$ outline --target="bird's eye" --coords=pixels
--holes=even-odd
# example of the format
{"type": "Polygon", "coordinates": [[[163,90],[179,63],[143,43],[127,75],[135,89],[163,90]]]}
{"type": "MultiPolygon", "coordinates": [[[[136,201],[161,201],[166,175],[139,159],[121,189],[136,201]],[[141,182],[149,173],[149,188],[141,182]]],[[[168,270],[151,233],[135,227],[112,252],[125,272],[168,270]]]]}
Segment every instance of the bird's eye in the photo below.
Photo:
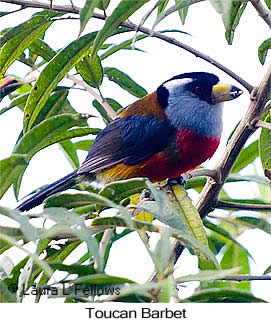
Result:
{"type": "Polygon", "coordinates": [[[202,92],[200,87],[198,86],[197,85],[194,89],[194,93],[198,95],[202,94],[200,93],[202,92]]]}

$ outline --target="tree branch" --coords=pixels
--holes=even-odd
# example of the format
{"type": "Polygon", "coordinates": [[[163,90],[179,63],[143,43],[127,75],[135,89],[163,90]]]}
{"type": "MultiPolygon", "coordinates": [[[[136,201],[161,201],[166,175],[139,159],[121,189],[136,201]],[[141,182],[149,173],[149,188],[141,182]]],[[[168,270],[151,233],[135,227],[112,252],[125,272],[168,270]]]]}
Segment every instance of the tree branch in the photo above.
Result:
{"type": "Polygon", "coordinates": [[[271,29],[271,11],[265,6],[261,0],[250,0],[251,3],[258,13],[261,18],[266,22],[270,29],[271,29]]]}
{"type": "Polygon", "coordinates": [[[216,208],[231,209],[243,210],[260,211],[271,211],[271,204],[256,204],[242,203],[228,202],[222,201],[218,201],[216,208]]]}
{"type": "MultiPolygon", "coordinates": [[[[197,50],[179,41],[172,37],[167,36],[159,32],[154,31],[145,27],[136,25],[131,22],[127,21],[122,23],[121,26],[128,28],[135,31],[139,31],[143,33],[159,39],[183,49],[200,58],[208,62],[223,71],[234,79],[241,84],[250,92],[251,92],[254,87],[238,75],[220,63],[209,56],[204,54],[197,50]]],[[[23,5],[24,7],[39,8],[46,9],[50,9],[50,6],[43,3],[37,1],[19,0],[1,0],[4,2],[12,4],[23,5]]],[[[77,7],[53,5],[53,10],[66,13],[70,13],[79,14],[80,8],[77,7]]],[[[99,19],[104,20],[107,18],[102,14],[94,13],[93,17],[99,19]]]]}
{"type": "Polygon", "coordinates": [[[218,202],[218,196],[221,189],[233,166],[235,161],[248,138],[254,133],[257,128],[255,126],[255,120],[259,119],[264,111],[266,102],[269,98],[271,85],[271,64],[258,88],[254,97],[252,97],[251,102],[247,111],[232,137],[222,157],[214,169],[221,174],[221,182],[215,182],[209,179],[201,193],[198,201],[196,205],[202,218],[204,217],[215,208],[218,202]]]}
{"type": "Polygon", "coordinates": [[[108,115],[112,120],[116,118],[117,116],[116,112],[113,109],[106,100],[103,99],[93,88],[88,85],[85,81],[77,79],[77,78],[71,75],[69,75],[65,76],[76,84],[81,86],[95,98],[103,107],[106,111],[108,115]]]}

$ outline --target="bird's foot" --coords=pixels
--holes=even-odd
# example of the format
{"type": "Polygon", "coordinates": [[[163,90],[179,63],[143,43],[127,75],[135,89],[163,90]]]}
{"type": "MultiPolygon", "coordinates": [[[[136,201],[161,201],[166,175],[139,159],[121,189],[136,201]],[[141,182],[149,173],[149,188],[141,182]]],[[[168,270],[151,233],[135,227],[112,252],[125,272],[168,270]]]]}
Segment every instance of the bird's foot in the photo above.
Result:
{"type": "Polygon", "coordinates": [[[168,181],[168,185],[169,184],[175,185],[178,184],[185,187],[186,183],[189,178],[189,174],[184,174],[178,177],[173,179],[169,179],[168,181]]]}
{"type": "Polygon", "coordinates": [[[145,189],[141,192],[140,197],[140,202],[142,202],[146,200],[153,201],[154,201],[154,198],[152,192],[151,193],[150,189],[145,189]]]}

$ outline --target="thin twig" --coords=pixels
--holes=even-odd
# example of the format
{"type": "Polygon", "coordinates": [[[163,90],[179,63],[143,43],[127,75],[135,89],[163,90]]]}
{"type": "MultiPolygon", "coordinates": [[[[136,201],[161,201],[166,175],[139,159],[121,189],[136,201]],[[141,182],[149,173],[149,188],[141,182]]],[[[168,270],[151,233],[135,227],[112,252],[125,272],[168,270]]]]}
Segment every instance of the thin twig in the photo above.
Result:
{"type": "MultiPolygon", "coordinates": [[[[141,27],[129,21],[126,21],[119,25],[135,31],[140,31],[143,33],[159,39],[183,49],[204,60],[215,66],[230,76],[234,79],[241,84],[250,92],[251,92],[254,87],[238,75],[220,63],[209,56],[204,54],[197,50],[179,41],[172,37],[167,36],[159,32],[157,32],[142,26],[141,27]]],[[[4,2],[20,5],[24,5],[26,7],[49,9],[49,5],[36,1],[35,2],[24,0],[1,0],[4,2]]],[[[54,5],[53,10],[66,13],[72,13],[79,14],[80,8],[76,7],[54,5]]],[[[102,14],[94,13],[93,17],[98,19],[105,20],[106,16],[102,14]]]]}
{"type": "Polygon", "coordinates": [[[271,27],[271,11],[265,6],[261,0],[250,0],[251,3],[258,13],[267,24],[269,27],[270,29],[271,27]]]}
{"type": "Polygon", "coordinates": [[[187,175],[188,179],[194,178],[197,177],[204,176],[209,177],[215,180],[216,182],[220,180],[219,175],[219,173],[214,169],[210,169],[200,168],[202,169],[198,169],[188,172],[187,175]]]}
{"type": "Polygon", "coordinates": [[[271,204],[258,204],[240,203],[230,202],[222,201],[218,201],[216,208],[231,209],[245,210],[258,211],[271,211],[271,204]]]}
{"type": "Polygon", "coordinates": [[[266,122],[261,120],[258,120],[256,124],[257,127],[259,127],[271,130],[271,123],[266,122]]]}
{"type": "Polygon", "coordinates": [[[95,98],[103,107],[106,111],[108,115],[112,120],[116,118],[117,116],[116,112],[113,109],[106,100],[103,99],[93,88],[88,85],[85,81],[77,79],[77,78],[71,75],[67,75],[67,78],[74,82],[76,84],[81,86],[95,98]]]}
{"type": "Polygon", "coordinates": [[[113,229],[109,229],[105,230],[102,238],[99,245],[99,253],[101,258],[104,258],[105,252],[108,245],[113,236],[114,236],[113,229]]]}

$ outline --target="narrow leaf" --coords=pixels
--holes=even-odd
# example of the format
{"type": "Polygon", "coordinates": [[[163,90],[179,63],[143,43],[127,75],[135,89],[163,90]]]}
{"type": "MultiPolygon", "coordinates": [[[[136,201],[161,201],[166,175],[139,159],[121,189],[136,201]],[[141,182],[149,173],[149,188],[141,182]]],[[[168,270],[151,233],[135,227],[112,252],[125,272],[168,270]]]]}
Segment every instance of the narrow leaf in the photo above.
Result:
{"type": "MultiPolygon", "coordinates": [[[[271,131],[268,129],[262,128],[259,143],[259,152],[264,172],[268,175],[268,173],[270,178],[271,174],[271,131]]],[[[270,112],[265,119],[265,122],[267,122],[271,123],[271,112],[270,112]]]]}
{"type": "Polygon", "coordinates": [[[209,288],[211,289],[207,289],[197,292],[188,298],[184,299],[183,302],[204,303],[263,303],[267,302],[263,300],[254,296],[249,292],[232,288],[209,288]]]}
{"type": "Polygon", "coordinates": [[[150,0],[138,0],[130,1],[122,0],[109,17],[107,18],[103,27],[98,33],[96,37],[93,45],[93,49],[91,59],[94,59],[98,51],[101,47],[103,43],[112,33],[119,25],[127,19],[136,11],[142,6],[150,0]]]}
{"type": "Polygon", "coordinates": [[[66,157],[74,169],[78,168],[80,165],[79,159],[77,154],[77,150],[74,144],[71,140],[64,140],[59,143],[61,147],[64,152],[66,157]]]}
{"type": "Polygon", "coordinates": [[[11,157],[4,159],[0,161],[0,174],[1,172],[0,181],[0,198],[2,197],[7,190],[12,184],[13,182],[20,173],[22,169],[27,166],[28,163],[27,156],[23,154],[12,154],[11,157]]]}
{"type": "Polygon", "coordinates": [[[50,95],[60,80],[69,72],[71,68],[75,65],[84,57],[89,53],[91,49],[91,45],[97,33],[92,33],[84,36],[74,41],[67,46],[58,53],[48,64],[43,70],[30,93],[29,97],[26,104],[24,118],[24,130],[25,132],[29,131],[32,127],[38,115],[42,109],[50,95]]]}
{"type": "Polygon", "coordinates": [[[165,10],[159,14],[152,27],[153,30],[164,18],[165,18],[169,15],[176,11],[177,11],[188,6],[201,1],[202,0],[182,0],[184,1],[177,2],[177,3],[166,10],[165,10]]]}
{"type": "Polygon", "coordinates": [[[258,49],[258,56],[261,63],[262,64],[266,63],[265,62],[266,57],[269,49],[271,49],[271,38],[266,39],[263,43],[262,42],[259,48],[258,49]]]}
{"type": "Polygon", "coordinates": [[[259,156],[259,151],[258,146],[259,144],[257,139],[256,141],[252,143],[247,147],[242,150],[237,159],[232,170],[232,173],[238,173],[240,170],[249,165],[259,156]]]}
{"type": "Polygon", "coordinates": [[[0,77],[4,75],[9,66],[17,59],[30,44],[41,36],[48,28],[52,23],[52,21],[48,22],[48,20],[40,17],[35,17],[30,24],[33,28],[26,28],[19,33],[20,34],[15,34],[15,37],[11,38],[1,47],[0,54],[0,77]],[[38,20],[38,23],[33,23],[33,20],[38,20]]]}
{"type": "Polygon", "coordinates": [[[94,10],[98,5],[100,2],[100,0],[86,0],[85,3],[84,7],[81,9],[80,10],[80,28],[79,37],[83,30],[84,30],[87,23],[93,15],[94,11],[94,10]]]}
{"type": "Polygon", "coordinates": [[[103,79],[103,69],[101,64],[101,60],[98,55],[94,56],[92,60],[91,61],[89,56],[86,57],[76,65],[76,69],[79,74],[81,75],[85,82],[89,84],[92,87],[99,88],[102,83],[103,79]]]}
{"type": "Polygon", "coordinates": [[[131,94],[139,98],[144,97],[147,93],[147,91],[134,81],[126,74],[116,68],[106,67],[104,69],[105,76],[106,74],[109,79],[109,80],[114,82],[120,86],[122,88],[131,94]]]}

